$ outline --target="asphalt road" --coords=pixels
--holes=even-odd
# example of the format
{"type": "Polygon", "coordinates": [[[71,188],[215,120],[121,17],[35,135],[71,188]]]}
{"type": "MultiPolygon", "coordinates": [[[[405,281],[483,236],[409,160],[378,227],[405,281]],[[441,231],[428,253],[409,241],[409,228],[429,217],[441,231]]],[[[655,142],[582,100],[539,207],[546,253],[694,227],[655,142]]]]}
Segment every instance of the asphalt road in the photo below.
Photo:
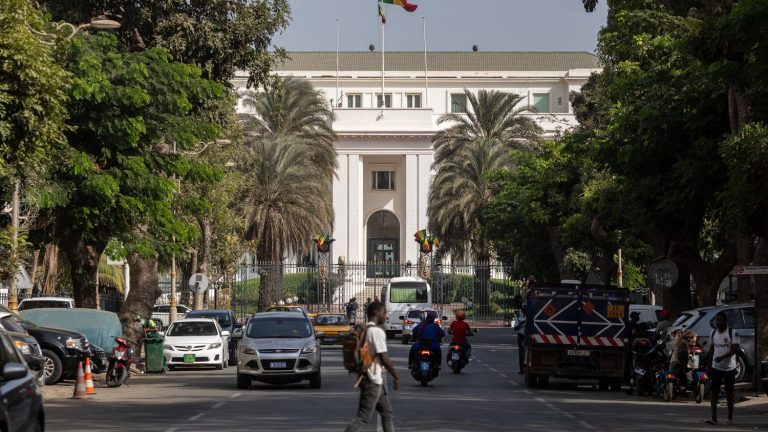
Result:
{"type": "MultiPolygon", "coordinates": [[[[475,361],[471,362],[460,376],[445,372],[426,388],[420,386],[405,370],[407,347],[395,340],[390,345],[390,353],[401,373],[402,385],[399,391],[391,391],[398,431],[547,431],[701,431],[718,430],[743,431],[768,430],[768,416],[736,411],[736,426],[711,427],[700,422],[708,413],[708,407],[688,401],[664,402],[656,398],[628,396],[623,392],[599,391],[589,383],[554,379],[547,390],[527,390],[517,372],[515,336],[509,329],[487,329],[480,332],[473,341],[475,361]]],[[[323,348],[323,389],[311,390],[305,385],[283,386],[257,385],[248,390],[236,390],[234,369],[173,371],[166,375],[133,376],[129,386],[117,389],[97,388],[98,393],[93,400],[75,400],[53,397],[46,399],[47,427],[50,431],[228,431],[342,431],[356,412],[358,392],[353,387],[353,380],[342,367],[340,348],[323,348]]],[[[367,430],[376,430],[372,423],[367,430]]]]}

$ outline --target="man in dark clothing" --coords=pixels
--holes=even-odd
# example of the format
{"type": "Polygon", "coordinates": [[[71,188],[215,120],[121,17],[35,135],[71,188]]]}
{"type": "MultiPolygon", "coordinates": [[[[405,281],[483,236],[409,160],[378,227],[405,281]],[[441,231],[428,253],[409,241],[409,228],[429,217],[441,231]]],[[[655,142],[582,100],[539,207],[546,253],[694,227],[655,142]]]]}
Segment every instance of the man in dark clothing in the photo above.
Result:
{"type": "Polygon", "coordinates": [[[356,297],[351,298],[346,307],[346,313],[348,320],[351,324],[355,324],[356,320],[356,316],[359,306],[357,302],[356,297]]]}

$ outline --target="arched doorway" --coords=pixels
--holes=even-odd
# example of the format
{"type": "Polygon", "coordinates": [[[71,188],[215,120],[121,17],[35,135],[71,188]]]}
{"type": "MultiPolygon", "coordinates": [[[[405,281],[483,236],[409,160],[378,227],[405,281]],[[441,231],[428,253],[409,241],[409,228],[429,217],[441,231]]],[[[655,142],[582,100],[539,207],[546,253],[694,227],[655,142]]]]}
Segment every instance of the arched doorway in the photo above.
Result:
{"type": "Polygon", "coordinates": [[[392,277],[399,274],[399,250],[400,224],[397,218],[392,212],[385,210],[380,210],[375,212],[368,218],[367,225],[367,245],[368,277],[392,277]]]}

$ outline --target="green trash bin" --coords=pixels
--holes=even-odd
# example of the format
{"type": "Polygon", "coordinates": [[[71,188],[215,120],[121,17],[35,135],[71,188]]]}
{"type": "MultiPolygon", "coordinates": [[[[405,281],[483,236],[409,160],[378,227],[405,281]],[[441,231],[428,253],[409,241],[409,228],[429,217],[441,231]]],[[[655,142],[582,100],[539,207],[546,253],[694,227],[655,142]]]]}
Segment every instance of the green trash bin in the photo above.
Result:
{"type": "Polygon", "coordinates": [[[153,335],[148,335],[145,341],[146,373],[165,373],[165,358],[163,353],[164,337],[158,334],[153,335]]]}

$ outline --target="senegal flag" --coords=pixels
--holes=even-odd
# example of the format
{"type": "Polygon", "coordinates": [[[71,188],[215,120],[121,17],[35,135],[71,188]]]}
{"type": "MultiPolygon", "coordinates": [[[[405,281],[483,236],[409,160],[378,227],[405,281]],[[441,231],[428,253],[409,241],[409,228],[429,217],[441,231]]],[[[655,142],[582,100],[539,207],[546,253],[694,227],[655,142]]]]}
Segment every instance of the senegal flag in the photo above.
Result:
{"type": "Polygon", "coordinates": [[[381,0],[382,3],[389,4],[397,5],[403,7],[406,11],[410,12],[414,12],[417,8],[417,5],[410,3],[406,0],[381,0]]]}

